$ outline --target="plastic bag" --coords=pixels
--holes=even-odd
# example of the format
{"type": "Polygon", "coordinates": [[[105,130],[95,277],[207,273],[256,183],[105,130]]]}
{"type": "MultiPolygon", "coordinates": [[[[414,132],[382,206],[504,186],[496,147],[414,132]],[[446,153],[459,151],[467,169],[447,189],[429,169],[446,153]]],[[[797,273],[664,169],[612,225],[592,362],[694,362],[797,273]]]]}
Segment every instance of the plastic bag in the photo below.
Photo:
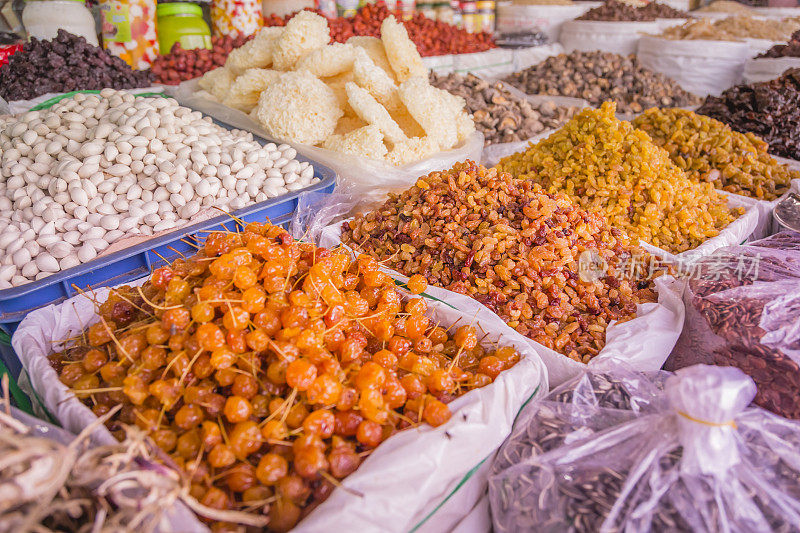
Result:
{"type": "Polygon", "coordinates": [[[649,36],[643,36],[639,41],[637,54],[642,66],[662,73],[675,81],[684,89],[699,96],[706,96],[710,94],[717,96],[724,90],[741,82],[745,63],[752,56],[749,44],[742,42],[699,40],[672,40],[649,36]]]}
{"type": "MultiPolygon", "coordinates": [[[[681,298],[683,283],[669,276],[661,276],[655,280],[658,302],[637,305],[636,318],[622,323],[614,322],[606,329],[606,344],[594,360],[598,361],[617,359],[625,362],[637,370],[650,371],[659,369],[672,350],[683,326],[684,312],[681,298]]],[[[547,367],[550,385],[557,386],[586,370],[585,365],[529,339],[525,338],[541,357],[547,367]]],[[[429,286],[426,292],[469,314],[477,306],[491,314],[489,310],[470,297],[437,287],[429,286]]],[[[322,230],[319,239],[319,246],[328,247],[341,244],[341,226],[343,221],[322,230]]],[[[393,270],[383,269],[394,278],[403,282],[407,281],[407,277],[393,270]]]]}
{"type": "Polygon", "coordinates": [[[515,68],[514,59],[514,50],[499,48],[486,51],[474,53],[454,55],[454,71],[459,74],[464,75],[467,73],[471,73],[481,77],[496,77],[503,76],[513,73],[515,68]]]}
{"type": "MultiPolygon", "coordinates": [[[[399,167],[392,166],[384,162],[346,154],[303,144],[289,143],[301,154],[314,161],[330,167],[337,173],[337,185],[359,199],[365,206],[382,200],[388,192],[405,189],[411,186],[419,176],[424,175],[436,170],[442,170],[452,167],[455,162],[471,159],[479,159],[483,144],[483,137],[479,132],[475,132],[461,144],[450,150],[440,152],[431,157],[399,167]]],[[[244,113],[203,97],[197,95],[197,80],[192,80],[167,90],[181,104],[202,112],[232,126],[266,138],[271,138],[264,128],[244,113]]]]}
{"type": "Polygon", "coordinates": [[[667,369],[676,369],[699,363],[738,367],[750,375],[758,386],[757,404],[785,417],[800,419],[800,406],[797,401],[800,391],[800,275],[800,234],[787,231],[743,246],[726,247],[703,259],[693,266],[692,275],[684,295],[687,316],[682,334],[666,365],[667,369]]]}
{"type": "Polygon", "coordinates": [[[639,40],[643,35],[659,33],[661,25],[658,21],[648,22],[623,22],[574,20],[565,23],[562,27],[559,41],[564,47],[567,53],[577,50],[582,51],[593,51],[598,50],[625,55],[636,53],[639,40]]]}
{"type": "Polygon", "coordinates": [[[750,59],[746,62],[743,75],[743,83],[748,84],[769,81],[778,78],[788,69],[800,67],[800,58],[792,57],[782,57],[780,58],[758,58],[750,59]]]}
{"type": "Polygon", "coordinates": [[[447,54],[449,55],[431,56],[422,58],[424,66],[436,74],[445,75],[451,73],[455,69],[454,55],[447,54]]]}
{"type": "MultiPolygon", "coordinates": [[[[398,433],[383,443],[341,484],[349,490],[337,489],[293,530],[297,532],[352,529],[359,531],[389,530],[394,531],[424,530],[441,531],[449,530],[485,491],[488,468],[478,468],[483,464],[490,463],[494,453],[509,433],[517,415],[526,402],[535,401],[548,391],[548,375],[541,358],[525,339],[496,316],[475,302],[471,308],[462,312],[428,295],[428,307],[435,321],[446,327],[456,323],[473,323],[488,335],[481,340],[486,346],[513,345],[522,356],[519,363],[501,375],[489,386],[469,392],[449,404],[453,417],[437,429],[426,425],[398,433]]],[[[96,419],[94,414],[62,384],[47,359],[59,340],[71,337],[96,320],[95,307],[87,294],[28,313],[11,340],[29,376],[33,389],[67,430],[77,432],[96,419]]],[[[108,442],[113,438],[103,426],[94,433],[101,441],[108,442]]],[[[91,294],[95,300],[104,301],[110,289],[102,287],[91,294]]],[[[191,528],[180,527],[176,531],[195,531],[191,528]]]]}
{"type": "Polygon", "coordinates": [[[552,42],[558,41],[563,24],[578,17],[593,8],[602,5],[602,2],[578,2],[568,5],[553,5],[521,4],[509,2],[498,2],[497,11],[496,33],[500,34],[517,33],[528,31],[543,31],[552,42]]]}
{"type": "Polygon", "coordinates": [[[623,368],[601,369],[591,366],[588,372],[522,413],[512,436],[499,451],[489,490],[495,532],[624,531],[630,533],[653,531],[707,531],[748,532],[795,531],[800,521],[800,466],[796,451],[800,443],[800,426],[758,408],[747,408],[756,392],[754,383],[738,369],[699,365],[678,371],[674,376],[635,374],[623,368]]]}

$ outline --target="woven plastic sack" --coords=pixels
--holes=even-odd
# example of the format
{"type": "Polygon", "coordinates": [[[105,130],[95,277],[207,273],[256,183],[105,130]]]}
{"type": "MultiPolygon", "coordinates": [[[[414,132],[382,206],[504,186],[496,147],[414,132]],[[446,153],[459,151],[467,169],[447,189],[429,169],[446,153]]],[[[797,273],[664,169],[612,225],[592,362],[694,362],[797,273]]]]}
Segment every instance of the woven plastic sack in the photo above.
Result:
{"type": "Polygon", "coordinates": [[[559,41],[564,47],[567,53],[574,51],[593,51],[597,50],[625,55],[636,53],[639,40],[643,35],[659,33],[661,25],[658,21],[648,22],[619,22],[574,20],[565,23],[562,27],[559,41]]]}
{"type": "Polygon", "coordinates": [[[440,75],[445,75],[453,72],[455,66],[454,55],[447,54],[449,55],[431,56],[422,58],[423,63],[430,71],[440,75]]]}
{"type": "Polygon", "coordinates": [[[514,433],[499,452],[489,490],[495,532],[600,532],[723,531],[733,533],[765,533],[773,531],[795,531],[800,521],[800,466],[796,451],[800,445],[800,426],[756,407],[747,408],[756,392],[754,382],[738,369],[696,365],[670,376],[637,374],[620,367],[612,370],[595,368],[524,411],[516,425],[514,433]]]}
{"type": "Polygon", "coordinates": [[[758,387],[757,404],[782,416],[800,419],[800,406],[797,401],[800,391],[800,271],[800,234],[788,231],[745,245],[724,248],[698,262],[692,269],[692,275],[684,295],[687,315],[682,334],[666,365],[667,369],[677,369],[699,363],[738,367],[751,376],[758,387]]]}
{"type": "Polygon", "coordinates": [[[500,34],[511,33],[517,33],[529,31],[543,31],[551,42],[555,42],[559,40],[561,29],[564,23],[578,17],[593,8],[602,5],[602,2],[578,2],[568,5],[544,5],[517,3],[505,1],[497,3],[497,12],[496,33],[500,34]]]}
{"type": "MultiPolygon", "coordinates": [[[[486,347],[501,345],[514,346],[522,356],[519,363],[503,373],[489,386],[468,392],[448,405],[454,415],[448,422],[436,428],[425,425],[398,433],[387,440],[369,456],[355,472],[341,482],[346,490],[338,489],[292,530],[296,532],[342,531],[351,529],[355,531],[443,531],[451,529],[485,492],[488,469],[495,452],[509,434],[516,416],[526,403],[546,394],[548,387],[547,371],[539,355],[522,336],[476,302],[472,309],[461,312],[427,293],[429,316],[445,328],[455,324],[473,323],[487,334],[481,341],[486,347]]],[[[62,384],[46,357],[60,346],[60,340],[72,337],[96,320],[95,307],[88,295],[79,295],[59,304],[39,309],[28,314],[15,332],[12,343],[30,379],[31,386],[66,430],[76,433],[96,419],[95,415],[62,384]]],[[[102,426],[93,435],[101,442],[111,442],[112,435],[102,426]]],[[[109,288],[95,290],[91,296],[98,301],[105,301],[109,288]]],[[[197,531],[192,527],[178,527],[173,531],[197,531]]]]}
{"type": "Polygon", "coordinates": [[[748,84],[769,81],[778,78],[788,69],[800,67],[800,58],[790,57],[782,57],[780,58],[758,58],[750,59],[746,62],[743,75],[743,83],[748,84]]]}
{"type": "Polygon", "coordinates": [[[642,66],[661,73],[674,80],[684,89],[699,96],[706,96],[710,94],[717,96],[724,90],[741,82],[745,63],[752,56],[749,45],[744,42],[697,40],[672,40],[649,36],[643,36],[639,41],[637,54],[642,66]]]}
{"type": "Polygon", "coordinates": [[[499,48],[480,52],[454,55],[454,72],[463,75],[470,73],[482,77],[499,77],[508,75],[514,72],[515,65],[514,60],[514,50],[499,48]]]}
{"type": "MultiPolygon", "coordinates": [[[[594,360],[621,360],[636,370],[649,371],[660,369],[672,350],[683,326],[684,312],[681,298],[683,283],[670,276],[661,276],[655,280],[658,302],[637,305],[636,318],[622,323],[612,322],[606,331],[606,344],[594,360]]],[[[550,385],[557,386],[586,370],[586,364],[571,359],[530,339],[524,338],[541,357],[547,367],[550,385]]],[[[478,307],[492,314],[489,310],[472,298],[441,288],[429,286],[428,292],[440,299],[468,314],[478,307]]],[[[341,244],[341,222],[323,229],[319,237],[319,246],[328,247],[341,244]]],[[[400,282],[406,282],[408,277],[389,269],[383,270],[400,282]]]]}
{"type": "MultiPolygon", "coordinates": [[[[368,205],[383,200],[388,192],[406,189],[414,183],[418,176],[452,167],[454,163],[466,159],[478,159],[483,146],[483,136],[476,131],[461,144],[450,150],[440,152],[428,158],[399,167],[392,166],[384,162],[346,154],[303,144],[289,143],[301,154],[334,170],[337,174],[337,186],[348,191],[362,203],[368,205]]],[[[233,127],[247,131],[265,138],[271,138],[261,125],[242,112],[197,95],[197,80],[191,80],[173,88],[166,89],[180,104],[202,112],[233,127]]]]}

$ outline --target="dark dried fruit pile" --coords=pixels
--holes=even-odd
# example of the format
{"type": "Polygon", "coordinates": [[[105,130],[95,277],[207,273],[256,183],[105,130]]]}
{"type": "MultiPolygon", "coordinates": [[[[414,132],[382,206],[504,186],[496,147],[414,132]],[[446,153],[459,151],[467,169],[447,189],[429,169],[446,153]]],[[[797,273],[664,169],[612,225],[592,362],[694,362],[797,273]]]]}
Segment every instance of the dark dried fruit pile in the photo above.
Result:
{"type": "Polygon", "coordinates": [[[692,15],[684,11],[678,10],[668,5],[655,2],[653,2],[638,8],[640,12],[650,15],[656,18],[671,19],[681,19],[685,18],[687,19],[692,18],[692,15]]]}
{"type": "Polygon", "coordinates": [[[690,296],[692,305],[688,306],[684,330],[665,368],[673,370],[700,363],[739,367],[753,378],[759,388],[754,403],[787,418],[800,419],[800,404],[796,401],[800,393],[800,367],[791,354],[800,352],[800,342],[797,338],[796,329],[800,314],[797,304],[797,296],[800,285],[800,234],[788,230],[771,237],[742,246],[724,248],[698,262],[694,279],[690,283],[690,296]]]}
{"type": "Polygon", "coordinates": [[[603,4],[590,10],[576,20],[591,21],[655,21],[655,16],[628,4],[614,0],[609,0],[603,4]]]}
{"type": "Polygon", "coordinates": [[[800,57],[800,30],[792,34],[791,38],[787,44],[779,44],[774,46],[765,52],[756,57],[759,58],[769,58],[792,57],[800,57]]]}
{"type": "Polygon", "coordinates": [[[635,55],[624,56],[614,53],[597,51],[587,52],[576,51],[551,57],[538,64],[509,76],[504,80],[528,94],[558,95],[585,99],[594,107],[610,100],[617,104],[617,112],[622,114],[639,113],[651,107],[683,107],[700,104],[700,99],[682,89],[675,81],[641,66],[635,55]]]}
{"type": "MultiPolygon", "coordinates": [[[[444,22],[431,20],[418,11],[412,18],[403,22],[408,32],[410,39],[414,42],[422,56],[430,56],[481,52],[497,47],[489,33],[470,33],[444,22]]],[[[383,3],[368,4],[361,8],[353,17],[347,18],[341,17],[328,20],[332,42],[343,42],[354,36],[367,36],[380,37],[380,26],[384,19],[393,14],[383,3]]],[[[283,26],[297,13],[293,13],[282,18],[274,15],[265,18],[265,26],[283,26]]],[[[318,15],[325,16],[320,10],[314,10],[318,15]]]]}
{"type": "Polygon", "coordinates": [[[0,68],[0,96],[9,101],[32,99],[43,94],[79,90],[97,90],[105,88],[124,89],[147,87],[151,84],[151,71],[134,71],[121,59],[108,53],[101,48],[88,44],[84,38],[59,30],[57,38],[47,41],[32,38],[22,51],[16,53],[10,58],[9,63],[0,68]]]}
{"type": "Polygon", "coordinates": [[[769,144],[769,151],[774,155],[800,160],[800,81],[800,69],[789,69],[779,79],[748,85],[738,85],[727,90],[719,97],[709,96],[696,113],[709,116],[727,124],[736,131],[754,133],[769,144]]]}
{"type": "Polygon", "coordinates": [[[196,49],[184,50],[178,41],[174,44],[169,54],[158,56],[151,66],[155,81],[165,84],[176,85],[181,82],[199,77],[208,71],[224,65],[228,55],[232,50],[240,47],[254,36],[241,36],[233,37],[227,36],[212,36],[212,49],[196,49]]]}

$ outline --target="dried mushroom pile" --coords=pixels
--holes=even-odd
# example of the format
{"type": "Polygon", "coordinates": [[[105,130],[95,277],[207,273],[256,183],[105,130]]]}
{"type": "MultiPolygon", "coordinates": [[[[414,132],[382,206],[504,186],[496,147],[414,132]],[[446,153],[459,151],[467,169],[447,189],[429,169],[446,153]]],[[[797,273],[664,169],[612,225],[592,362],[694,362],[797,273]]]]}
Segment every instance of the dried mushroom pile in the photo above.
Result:
{"type": "Polygon", "coordinates": [[[624,114],[639,113],[651,107],[684,107],[700,104],[699,98],[683,90],[673,81],[663,75],[642,67],[635,55],[626,56],[602,51],[586,52],[576,51],[551,57],[538,64],[509,76],[504,80],[528,94],[558,95],[586,99],[592,106],[598,106],[609,99],[617,104],[617,111],[624,114]]]}
{"type": "Polygon", "coordinates": [[[751,132],[769,144],[769,152],[775,155],[792,159],[800,160],[800,85],[800,69],[789,69],[778,79],[749,85],[738,85],[726,90],[719,97],[709,96],[697,112],[723,122],[736,131],[743,132],[751,132]]]}
{"type": "Polygon", "coordinates": [[[347,154],[383,161],[397,166],[416,161],[459,144],[475,131],[474,123],[464,109],[464,100],[429,85],[427,70],[405,27],[391,16],[384,19],[381,25],[381,37],[352,37],[345,43],[330,43],[330,30],[326,19],[310,11],[301,11],[283,27],[264,27],[252,41],[231,52],[224,66],[205,74],[199,84],[207,94],[228,106],[250,114],[272,137],[290,142],[312,145],[347,154]]]}
{"type": "Polygon", "coordinates": [[[465,99],[467,112],[471,113],[477,129],[484,135],[486,145],[522,141],[526,140],[547,130],[559,127],[572,117],[579,109],[575,107],[559,107],[552,100],[534,104],[513,94],[504,87],[503,82],[499,81],[492,83],[471,74],[463,76],[458,74],[438,75],[432,73],[430,77],[432,85],[465,99]]]}
{"type": "Polygon", "coordinates": [[[443,172],[434,172],[418,180],[415,186],[399,195],[394,195],[381,207],[344,224],[342,239],[348,245],[374,257],[389,267],[407,275],[421,273],[431,283],[474,298],[495,312],[520,333],[579,362],[587,362],[605,346],[605,331],[611,321],[623,321],[634,317],[637,303],[656,301],[651,280],[624,275],[617,269],[618,261],[645,254],[630,242],[624,233],[610,225],[601,215],[578,208],[564,196],[544,193],[531,180],[519,179],[496,169],[487,169],[468,161],[443,172]],[[594,276],[580,270],[588,257],[606,262],[610,267],[594,276]]]}
{"type": "Polygon", "coordinates": [[[752,133],[743,134],[734,131],[722,122],[690,111],[679,109],[650,109],[631,122],[634,126],[646,132],[655,144],[669,152],[671,160],[694,181],[712,183],[715,188],[764,200],[775,200],[787,190],[792,179],[800,177],[800,172],[793,171],[780,164],[767,153],[768,145],[752,133]]]}
{"type": "Polygon", "coordinates": [[[715,190],[711,183],[695,183],[670,161],[668,153],[655,145],[645,132],[635,129],[630,123],[614,118],[614,104],[606,103],[599,109],[584,110],[564,127],[526,151],[502,159],[497,168],[522,178],[530,178],[551,193],[563,192],[582,207],[605,215],[611,224],[646,242],[674,253],[686,251],[696,247],[717,234],[738,216],[739,212],[728,208],[724,197],[715,190]]]}
{"type": "Polygon", "coordinates": [[[601,5],[590,10],[575,20],[590,21],[655,21],[655,15],[626,3],[620,2],[616,0],[608,0],[601,5]]]}
{"type": "MultiPolygon", "coordinates": [[[[478,325],[450,324],[448,331],[434,322],[425,300],[402,294],[373,258],[361,257],[355,262],[345,250],[327,250],[293,240],[284,229],[268,224],[252,223],[240,233],[211,233],[197,255],[157,269],[142,287],[118,287],[99,306],[99,321],[87,328],[67,350],[49,357],[60,378],[99,417],[121,404],[106,425],[120,438],[122,424],[137,424],[193,480],[189,492],[204,505],[215,509],[245,511],[260,519],[269,531],[286,531],[328,497],[341,480],[356,470],[367,455],[396,431],[426,423],[436,427],[450,420],[449,402],[471,390],[492,383],[499,374],[517,363],[521,355],[511,347],[481,345],[478,325]]],[[[409,289],[418,295],[428,287],[419,275],[409,281],[409,289]]]]}

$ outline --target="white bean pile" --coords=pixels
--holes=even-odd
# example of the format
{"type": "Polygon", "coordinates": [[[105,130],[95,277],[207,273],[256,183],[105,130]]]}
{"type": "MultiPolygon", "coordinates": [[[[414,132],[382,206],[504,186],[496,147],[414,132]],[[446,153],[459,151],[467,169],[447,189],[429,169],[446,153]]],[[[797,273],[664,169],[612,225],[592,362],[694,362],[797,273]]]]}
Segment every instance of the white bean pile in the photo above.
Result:
{"type": "Polygon", "coordinates": [[[43,111],[34,111],[0,120],[0,290],[22,284],[92,260],[112,243],[126,236],[149,235],[184,225],[202,209],[213,206],[228,211],[307,187],[319,181],[310,163],[295,160],[296,151],[289,146],[270,143],[263,147],[246,132],[225,130],[200,113],[179,105],[173,98],[135,97],[128,92],[105,89],[98,95],[78,94],[43,111]]]}

